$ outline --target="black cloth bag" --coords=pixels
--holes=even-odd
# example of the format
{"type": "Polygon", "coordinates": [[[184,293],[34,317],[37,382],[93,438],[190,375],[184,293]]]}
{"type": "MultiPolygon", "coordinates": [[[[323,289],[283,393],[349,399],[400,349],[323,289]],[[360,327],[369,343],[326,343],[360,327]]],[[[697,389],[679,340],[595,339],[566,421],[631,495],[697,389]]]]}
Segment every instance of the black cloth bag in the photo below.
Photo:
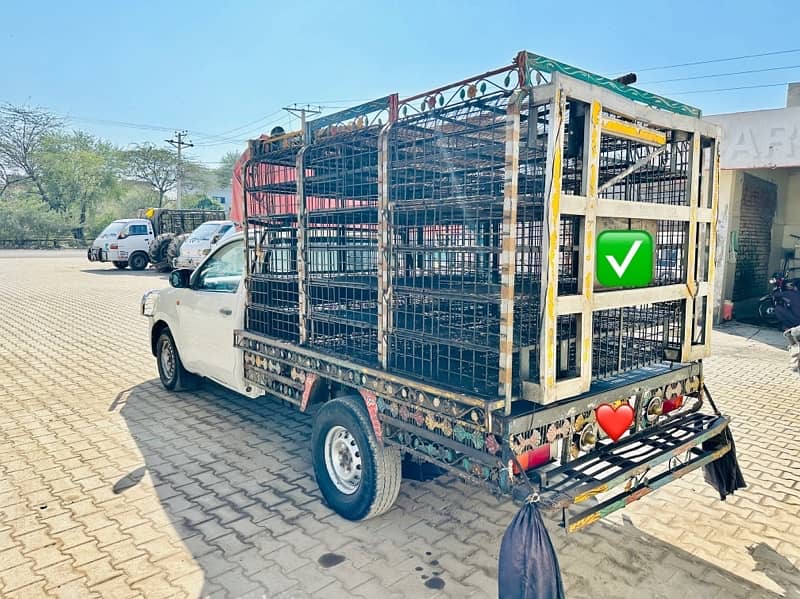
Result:
{"type": "Polygon", "coordinates": [[[728,495],[733,494],[736,490],[747,487],[742,472],[739,466],[732,434],[728,426],[721,433],[703,442],[702,447],[704,451],[713,451],[730,442],[730,450],[719,459],[703,466],[705,481],[715,488],[720,495],[720,499],[724,501],[728,495]]]}
{"type": "Polygon", "coordinates": [[[499,557],[498,580],[499,599],[564,599],[563,585],[557,556],[539,510],[534,503],[527,502],[517,513],[504,534],[501,544],[499,557]]]}

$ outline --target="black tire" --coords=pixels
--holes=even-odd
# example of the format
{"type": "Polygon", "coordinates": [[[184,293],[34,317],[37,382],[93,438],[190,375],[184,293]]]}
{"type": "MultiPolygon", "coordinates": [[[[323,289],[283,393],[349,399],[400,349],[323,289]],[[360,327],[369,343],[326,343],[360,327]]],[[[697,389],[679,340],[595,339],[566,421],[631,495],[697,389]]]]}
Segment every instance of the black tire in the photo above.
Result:
{"type": "Polygon", "coordinates": [[[778,319],[775,315],[774,307],[774,301],[770,298],[766,298],[761,300],[758,306],[758,310],[759,316],[764,323],[771,326],[776,326],[778,323],[778,319]]]}
{"type": "Polygon", "coordinates": [[[143,270],[147,266],[148,262],[148,258],[146,254],[142,251],[136,252],[129,258],[128,264],[132,270],[139,271],[143,270]]]}
{"type": "Polygon", "coordinates": [[[180,250],[182,245],[188,236],[188,234],[184,234],[176,235],[171,241],[168,246],[166,256],[167,254],[167,261],[170,267],[173,268],[174,261],[180,254],[180,250]]]}
{"type": "Polygon", "coordinates": [[[384,513],[390,509],[398,496],[402,475],[401,453],[394,447],[382,446],[376,438],[361,397],[349,396],[334,399],[323,404],[315,418],[312,431],[312,458],[316,481],[328,506],[344,518],[355,521],[368,519],[384,513]],[[326,460],[326,455],[339,458],[344,456],[343,461],[339,461],[339,468],[355,478],[349,481],[336,476],[336,467],[326,460]],[[347,484],[351,484],[353,488],[342,490],[347,484]],[[336,450],[337,445],[341,447],[341,451],[336,450]]]}
{"type": "Polygon", "coordinates": [[[175,343],[169,329],[164,329],[160,334],[156,343],[156,356],[159,375],[160,380],[165,389],[172,391],[183,391],[195,389],[199,382],[199,377],[189,372],[184,368],[175,343]]]}
{"type": "Polygon", "coordinates": [[[113,261],[112,263],[115,267],[119,269],[123,269],[127,268],[129,262],[125,261],[113,261]]]}
{"type": "Polygon", "coordinates": [[[175,236],[171,233],[162,233],[156,237],[150,244],[149,251],[149,259],[154,268],[161,272],[165,272],[171,269],[171,264],[168,263],[167,252],[170,244],[175,236]]]}

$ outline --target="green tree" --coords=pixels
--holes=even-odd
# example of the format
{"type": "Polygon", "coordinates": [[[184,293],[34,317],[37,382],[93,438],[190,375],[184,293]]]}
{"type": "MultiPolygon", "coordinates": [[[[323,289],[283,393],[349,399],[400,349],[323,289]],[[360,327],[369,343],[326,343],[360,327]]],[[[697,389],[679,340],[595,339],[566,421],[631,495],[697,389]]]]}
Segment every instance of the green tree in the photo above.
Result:
{"type": "Polygon", "coordinates": [[[230,151],[223,155],[221,159],[220,164],[215,170],[216,182],[218,187],[225,188],[231,185],[231,181],[233,174],[233,169],[236,162],[240,158],[240,153],[234,151],[230,151]]]}
{"type": "Polygon", "coordinates": [[[7,104],[0,106],[0,197],[9,186],[29,180],[33,182],[42,200],[52,209],[64,209],[47,193],[36,158],[46,137],[59,131],[63,123],[57,116],[39,109],[7,104]]]}
{"type": "Polygon", "coordinates": [[[164,197],[167,192],[175,188],[178,177],[178,166],[177,153],[169,149],[158,148],[151,144],[147,143],[137,145],[134,149],[124,152],[123,159],[125,165],[124,170],[128,176],[151,187],[157,193],[158,201],[158,207],[162,207],[164,203],[164,197]]]}
{"type": "Polygon", "coordinates": [[[183,188],[184,194],[198,194],[202,195],[216,188],[216,179],[215,172],[209,169],[202,164],[191,160],[183,159],[183,188]]]}
{"type": "Polygon", "coordinates": [[[211,210],[222,210],[223,206],[217,201],[203,194],[198,194],[193,196],[189,196],[186,203],[183,205],[187,208],[193,208],[211,210]]]}
{"type": "Polygon", "coordinates": [[[51,134],[45,137],[35,158],[43,187],[51,204],[59,206],[60,210],[68,214],[68,221],[73,224],[73,233],[76,239],[83,240],[89,216],[102,198],[119,198],[119,152],[113,145],[95,138],[87,133],[76,131],[68,134],[62,133],[51,134]]]}
{"type": "Polygon", "coordinates": [[[52,239],[61,238],[68,235],[69,228],[65,220],[64,214],[50,209],[48,204],[41,199],[36,193],[10,193],[4,199],[0,224],[0,239],[18,242],[34,239],[52,239]]]}

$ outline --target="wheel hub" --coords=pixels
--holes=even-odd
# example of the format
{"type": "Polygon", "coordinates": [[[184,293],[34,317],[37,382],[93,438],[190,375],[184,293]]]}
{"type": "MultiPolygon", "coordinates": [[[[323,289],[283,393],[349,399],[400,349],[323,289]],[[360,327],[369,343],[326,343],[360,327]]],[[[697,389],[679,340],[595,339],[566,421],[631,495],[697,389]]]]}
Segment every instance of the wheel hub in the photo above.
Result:
{"type": "Polygon", "coordinates": [[[339,491],[349,495],[355,493],[359,488],[362,477],[362,462],[360,449],[355,439],[348,430],[341,426],[334,426],[328,432],[325,439],[324,453],[326,467],[329,477],[339,491]]]}

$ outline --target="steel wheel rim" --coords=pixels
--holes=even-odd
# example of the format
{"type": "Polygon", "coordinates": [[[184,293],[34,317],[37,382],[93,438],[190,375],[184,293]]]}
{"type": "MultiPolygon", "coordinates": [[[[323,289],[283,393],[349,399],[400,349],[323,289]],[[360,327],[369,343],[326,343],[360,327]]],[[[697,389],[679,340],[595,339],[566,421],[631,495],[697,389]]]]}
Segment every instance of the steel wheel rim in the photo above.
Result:
{"type": "Polygon", "coordinates": [[[363,475],[361,453],[354,437],[346,428],[337,425],[331,428],[326,435],[324,445],[324,453],[326,469],[329,477],[337,489],[344,494],[351,495],[357,491],[360,486],[363,475]]]}
{"type": "Polygon", "coordinates": [[[166,379],[170,380],[174,377],[175,371],[175,353],[171,342],[166,338],[161,341],[160,363],[161,361],[162,370],[166,379]]]}

